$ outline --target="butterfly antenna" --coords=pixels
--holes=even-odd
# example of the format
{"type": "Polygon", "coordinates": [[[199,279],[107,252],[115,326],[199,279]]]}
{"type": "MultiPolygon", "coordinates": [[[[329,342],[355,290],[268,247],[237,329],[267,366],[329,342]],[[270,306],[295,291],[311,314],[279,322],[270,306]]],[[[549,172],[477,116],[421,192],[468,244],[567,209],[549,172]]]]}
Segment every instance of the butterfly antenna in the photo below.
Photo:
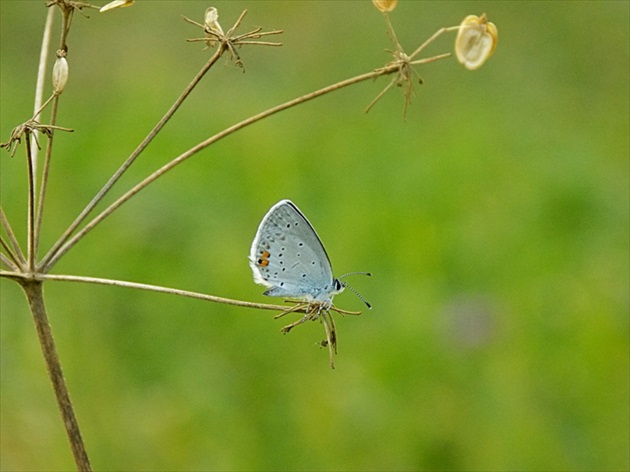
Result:
{"type": "MultiPolygon", "coordinates": [[[[351,291],[370,309],[372,308],[371,304],[367,302],[363,296],[355,289],[351,286],[346,283],[348,282],[344,282],[343,285],[349,289],[351,291]]],[[[345,277],[353,275],[362,275],[371,276],[372,274],[368,272],[352,272],[344,275],[340,277],[339,276],[339,280],[345,277]]]]}

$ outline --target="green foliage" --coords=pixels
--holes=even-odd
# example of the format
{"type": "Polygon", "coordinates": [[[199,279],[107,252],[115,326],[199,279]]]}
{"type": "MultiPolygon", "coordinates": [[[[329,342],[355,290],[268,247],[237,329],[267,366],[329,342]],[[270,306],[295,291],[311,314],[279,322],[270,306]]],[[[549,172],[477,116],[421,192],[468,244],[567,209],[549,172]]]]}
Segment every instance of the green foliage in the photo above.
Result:
{"type": "MultiPolygon", "coordinates": [[[[86,238],[52,272],[115,278],[265,302],[252,280],[246,257],[259,221],[273,202],[290,197],[308,215],[326,246],[337,274],[368,269],[375,276],[351,282],[375,307],[361,317],[336,317],[340,352],[331,372],[320,324],[309,323],[282,337],[272,314],[120,288],[49,283],[45,286],[49,315],[92,464],[96,470],[623,470],[629,469],[629,233],[629,4],[625,2],[401,2],[390,17],[403,47],[412,50],[440,27],[457,25],[466,15],[485,12],[500,30],[496,54],[479,71],[468,72],[453,58],[418,68],[422,79],[403,122],[401,91],[391,90],[366,116],[362,111],[389,79],[363,83],[274,116],[212,146],[136,196],[86,238]]],[[[60,108],[59,125],[76,129],[74,134],[57,134],[42,247],[47,249],[166,110],[209,55],[200,44],[183,41],[199,34],[179,16],[201,19],[207,2],[138,2],[132,7],[87,19],[75,14],[69,45],[70,76],[60,108]]],[[[370,2],[216,2],[225,26],[247,7],[246,27],[284,28],[283,48],[240,49],[246,73],[228,63],[216,67],[113,192],[117,195],[165,162],[228,125],[283,101],[380,66],[390,60],[385,24],[370,2]]],[[[16,284],[2,279],[0,308],[1,470],[65,470],[74,467],[26,304],[16,284]]],[[[30,114],[45,10],[40,2],[0,2],[1,141],[30,114]]],[[[22,148],[13,159],[0,154],[2,205],[22,241],[26,187],[22,148]]],[[[455,35],[441,37],[426,54],[451,51],[455,35]]],[[[334,299],[341,308],[361,309],[361,302],[348,293],[334,299]]]]}

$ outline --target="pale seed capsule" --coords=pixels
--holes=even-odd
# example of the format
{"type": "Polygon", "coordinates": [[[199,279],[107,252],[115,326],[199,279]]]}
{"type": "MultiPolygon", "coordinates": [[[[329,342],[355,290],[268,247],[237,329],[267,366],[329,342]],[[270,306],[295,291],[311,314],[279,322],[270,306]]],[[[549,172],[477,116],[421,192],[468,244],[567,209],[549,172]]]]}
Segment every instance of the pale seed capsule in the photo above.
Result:
{"type": "Polygon", "coordinates": [[[379,10],[384,13],[393,11],[396,7],[398,2],[398,0],[372,0],[375,7],[379,10]]]}
{"type": "Polygon", "coordinates": [[[68,78],[68,64],[66,59],[64,55],[59,55],[53,67],[52,81],[54,92],[57,95],[62,93],[66,85],[68,78]]]}
{"type": "Polygon", "coordinates": [[[482,66],[485,62],[493,53],[497,43],[498,37],[498,32],[496,27],[492,22],[488,22],[485,13],[480,17],[473,15],[467,16],[460,25],[457,37],[455,43],[455,51],[458,59],[468,70],[475,70],[482,66]]]}

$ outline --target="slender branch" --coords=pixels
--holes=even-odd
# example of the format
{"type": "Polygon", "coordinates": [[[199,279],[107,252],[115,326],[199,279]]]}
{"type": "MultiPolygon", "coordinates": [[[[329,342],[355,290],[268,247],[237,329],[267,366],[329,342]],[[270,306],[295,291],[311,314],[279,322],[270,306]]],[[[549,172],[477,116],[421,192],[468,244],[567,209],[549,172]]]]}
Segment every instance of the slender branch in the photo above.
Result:
{"type": "Polygon", "coordinates": [[[59,259],[97,225],[119,207],[144,188],[170,170],[215,142],[243,128],[281,111],[311,100],[323,95],[360,82],[398,71],[398,65],[389,65],[382,68],[343,81],[302,96],[248,118],[228,128],[193,147],[154,172],[123,195],[90,221],[90,222],[71,238],[62,238],[65,242],[57,243],[44,259],[40,267],[43,272],[48,272],[59,259]]]}
{"type": "Polygon", "coordinates": [[[449,53],[445,53],[428,58],[412,61],[408,64],[414,65],[417,65],[430,63],[441,59],[446,58],[451,56],[451,55],[450,51],[449,53]]]}
{"type": "Polygon", "coordinates": [[[397,77],[394,77],[386,87],[369,103],[365,110],[365,113],[368,113],[371,109],[384,95],[397,81],[397,77]]]}
{"type": "Polygon", "coordinates": [[[27,213],[27,269],[29,272],[33,272],[35,268],[34,234],[35,198],[35,193],[36,179],[34,165],[31,150],[30,130],[27,130],[25,134],[25,141],[27,156],[26,155],[28,179],[28,200],[27,204],[28,208],[27,213]]]}
{"type": "Polygon", "coordinates": [[[0,253],[0,262],[9,268],[14,271],[20,269],[19,263],[10,248],[2,237],[0,235],[0,245],[4,248],[7,253],[7,255],[0,253]]]}
{"type": "Polygon", "coordinates": [[[65,244],[94,208],[104,197],[152,140],[155,136],[165,125],[178,109],[186,98],[209,70],[217,61],[225,50],[225,48],[220,47],[200,71],[162,118],[116,172],[112,176],[67,229],[42,260],[40,266],[45,272],[52,266],[51,260],[58,260],[58,252],[65,244]]]}
{"type": "MultiPolygon", "coordinates": [[[[43,96],[47,62],[54,18],[54,9],[48,9],[40,53],[40,57],[36,83],[34,109],[34,120],[38,120],[42,105],[43,96]]],[[[32,137],[33,158],[35,169],[37,168],[38,151],[36,142],[37,140],[37,131],[35,131],[32,137]]]]}
{"type": "Polygon", "coordinates": [[[394,29],[389,17],[387,13],[383,11],[383,13],[387,28],[387,33],[394,44],[398,52],[403,52],[402,46],[401,46],[394,29]]]}
{"type": "MultiPolygon", "coordinates": [[[[6,271],[0,270],[0,277],[12,279],[22,284],[26,281],[34,279],[41,282],[48,280],[55,281],[81,283],[87,283],[101,285],[113,286],[143,290],[180,296],[218,303],[249,308],[278,311],[282,311],[281,315],[276,316],[275,318],[294,312],[306,312],[309,307],[308,303],[297,302],[300,304],[287,309],[286,306],[251,302],[226,298],[200,293],[147,284],[110,279],[82,276],[43,274],[30,275],[15,271],[6,271]]],[[[361,312],[345,310],[332,305],[331,309],[343,315],[360,315],[361,312]]]]}
{"type": "Polygon", "coordinates": [[[255,45],[270,46],[275,47],[282,46],[282,43],[274,42],[256,41],[252,41],[244,40],[239,42],[239,45],[255,45]]]}
{"type": "Polygon", "coordinates": [[[137,289],[175,295],[207,301],[249,308],[269,310],[285,310],[285,306],[249,302],[204,294],[200,293],[165,287],[153,285],[111,279],[90,277],[66,275],[57,275],[48,274],[39,276],[39,280],[49,280],[54,281],[86,283],[113,286],[137,289]]]}
{"type": "Polygon", "coordinates": [[[30,306],[39,340],[56,397],[78,470],[82,472],[92,471],[84,445],[65,381],[46,312],[43,300],[42,281],[26,281],[22,280],[22,285],[30,306]]]}
{"type": "Polygon", "coordinates": [[[17,262],[20,267],[24,267],[26,264],[25,258],[13,231],[9,222],[5,215],[4,211],[0,206],[0,221],[7,234],[10,243],[13,248],[14,254],[17,262]]]}
{"type": "MultiPolygon", "coordinates": [[[[41,177],[41,181],[38,200],[38,204],[35,218],[34,239],[34,249],[35,259],[36,261],[40,242],[41,230],[47,186],[51,160],[54,135],[52,128],[48,136],[44,165],[41,177]]],[[[53,127],[56,121],[59,101],[59,95],[55,94],[52,107],[50,123],[53,127]]]]}
{"type": "Polygon", "coordinates": [[[60,40],[59,44],[59,48],[67,52],[67,40],[70,28],[73,15],[75,10],[75,5],[67,4],[63,2],[58,2],[62,16],[62,20],[60,40]]]}
{"type": "Polygon", "coordinates": [[[38,119],[41,113],[54,98],[55,98],[56,94],[54,92],[40,107],[36,112],[33,117],[30,121],[40,122],[39,121],[38,119]]]}
{"type": "Polygon", "coordinates": [[[410,61],[412,59],[425,49],[426,45],[427,46],[443,33],[453,31],[459,29],[459,24],[458,26],[448,27],[444,27],[438,30],[415,50],[409,57],[410,61]]]}

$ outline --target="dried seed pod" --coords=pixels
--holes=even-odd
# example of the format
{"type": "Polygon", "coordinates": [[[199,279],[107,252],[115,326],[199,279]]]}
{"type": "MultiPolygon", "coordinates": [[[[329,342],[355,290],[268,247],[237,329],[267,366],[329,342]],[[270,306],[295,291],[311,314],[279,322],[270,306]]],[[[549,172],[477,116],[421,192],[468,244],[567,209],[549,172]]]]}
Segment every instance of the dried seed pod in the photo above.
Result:
{"type": "Polygon", "coordinates": [[[455,43],[455,51],[458,59],[468,70],[475,70],[482,66],[485,62],[493,53],[497,43],[498,37],[498,32],[496,26],[491,22],[487,21],[486,15],[482,13],[481,17],[474,15],[467,16],[460,25],[458,34],[455,43]]]}
{"type": "Polygon", "coordinates": [[[398,0],[372,0],[375,7],[382,12],[385,13],[393,11],[396,7],[398,2],[398,0]]]}
{"type": "Polygon", "coordinates": [[[62,51],[58,51],[56,61],[53,67],[52,80],[53,87],[54,93],[58,95],[62,93],[66,85],[68,78],[68,64],[65,55],[62,51]]]}

